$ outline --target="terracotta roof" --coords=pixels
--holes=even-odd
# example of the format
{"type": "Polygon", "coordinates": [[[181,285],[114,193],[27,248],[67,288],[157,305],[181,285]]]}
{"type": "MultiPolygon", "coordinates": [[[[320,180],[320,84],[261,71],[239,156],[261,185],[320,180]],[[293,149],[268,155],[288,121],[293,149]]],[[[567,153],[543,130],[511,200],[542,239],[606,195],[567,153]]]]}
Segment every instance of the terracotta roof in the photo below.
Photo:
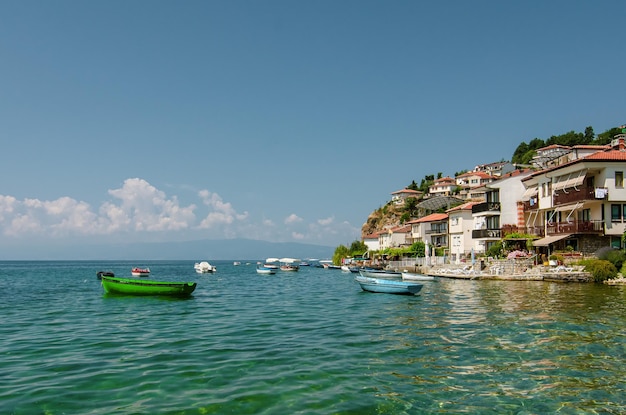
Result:
{"type": "Polygon", "coordinates": [[[403,225],[390,229],[390,232],[397,233],[406,233],[411,231],[412,227],[409,225],[403,225]]]}
{"type": "Polygon", "coordinates": [[[407,188],[400,190],[392,192],[391,194],[393,195],[394,194],[408,193],[417,194],[422,194],[423,192],[411,189],[405,189],[407,188]]]}
{"type": "Polygon", "coordinates": [[[448,218],[448,214],[444,213],[434,213],[429,215],[428,215],[418,219],[408,222],[406,222],[411,224],[418,223],[428,222],[439,221],[444,220],[448,218]]]}
{"type": "Polygon", "coordinates": [[[445,212],[448,212],[464,210],[471,210],[473,205],[475,205],[479,203],[477,202],[468,202],[450,209],[445,212]]]}
{"type": "Polygon", "coordinates": [[[626,161],[626,151],[618,150],[611,150],[607,151],[602,151],[592,154],[579,160],[588,161],[586,160],[603,161],[626,161]]]}

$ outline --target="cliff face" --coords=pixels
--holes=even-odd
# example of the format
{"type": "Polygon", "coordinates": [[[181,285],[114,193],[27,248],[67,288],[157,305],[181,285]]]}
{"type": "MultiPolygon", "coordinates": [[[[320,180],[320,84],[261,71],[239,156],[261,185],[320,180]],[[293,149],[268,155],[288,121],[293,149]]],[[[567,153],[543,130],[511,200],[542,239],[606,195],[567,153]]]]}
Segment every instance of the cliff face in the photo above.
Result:
{"type": "Polygon", "coordinates": [[[368,216],[366,223],[363,224],[362,229],[362,235],[368,235],[395,227],[400,225],[401,218],[405,211],[403,207],[398,207],[390,203],[381,208],[377,209],[368,216]]]}

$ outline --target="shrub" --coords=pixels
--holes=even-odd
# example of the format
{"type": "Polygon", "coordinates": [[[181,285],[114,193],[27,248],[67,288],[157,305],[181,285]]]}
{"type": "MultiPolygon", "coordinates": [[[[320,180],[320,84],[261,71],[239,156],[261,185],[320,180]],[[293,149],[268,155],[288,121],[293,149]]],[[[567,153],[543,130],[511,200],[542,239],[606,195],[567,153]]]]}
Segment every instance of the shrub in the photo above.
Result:
{"type": "Polygon", "coordinates": [[[610,262],[606,260],[598,259],[589,259],[578,262],[579,264],[585,266],[584,270],[592,275],[595,282],[602,282],[608,279],[612,279],[617,277],[618,272],[616,267],[610,262]]]}
{"type": "Polygon", "coordinates": [[[610,262],[614,265],[616,269],[620,270],[622,268],[622,264],[624,263],[626,259],[626,255],[623,251],[619,250],[615,250],[607,252],[606,257],[607,258],[602,258],[610,262]]]}

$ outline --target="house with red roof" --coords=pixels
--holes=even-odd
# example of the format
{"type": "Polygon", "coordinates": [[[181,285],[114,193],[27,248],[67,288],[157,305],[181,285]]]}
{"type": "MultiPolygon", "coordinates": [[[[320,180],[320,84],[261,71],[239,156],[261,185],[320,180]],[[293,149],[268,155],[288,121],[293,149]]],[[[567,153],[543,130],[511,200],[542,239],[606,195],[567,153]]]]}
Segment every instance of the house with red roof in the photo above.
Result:
{"type": "Polygon", "coordinates": [[[429,188],[429,194],[432,196],[444,195],[447,196],[453,194],[457,186],[455,179],[448,177],[444,177],[442,178],[436,179],[433,183],[429,188]]]}
{"type": "Polygon", "coordinates": [[[376,251],[380,249],[380,244],[379,240],[380,232],[375,232],[375,233],[367,235],[363,235],[362,237],[362,241],[367,247],[369,252],[370,251],[376,251]]]}
{"type": "Polygon", "coordinates": [[[391,200],[395,205],[403,205],[406,199],[410,197],[417,199],[421,199],[424,195],[423,192],[411,189],[405,189],[407,188],[390,193],[392,197],[391,200]]]}
{"type": "Polygon", "coordinates": [[[419,241],[438,247],[448,247],[448,213],[434,213],[406,223],[411,226],[411,239],[412,243],[419,241]]]}
{"type": "Polygon", "coordinates": [[[472,248],[474,248],[474,242],[472,238],[472,231],[474,227],[474,220],[471,207],[479,203],[477,202],[468,202],[447,210],[448,220],[449,242],[450,261],[453,263],[460,263],[461,259],[470,255],[472,248]]]}
{"type": "Polygon", "coordinates": [[[609,146],[603,146],[601,151],[584,151],[572,152],[556,157],[556,151],[565,152],[564,146],[550,146],[540,152],[545,155],[549,150],[554,157],[545,169],[532,174],[522,181],[526,189],[521,199],[523,220],[527,232],[541,237],[534,242],[534,246],[541,247],[549,252],[568,248],[586,253],[592,253],[601,247],[609,245],[617,248],[622,247],[621,237],[626,229],[626,191],[624,177],[626,170],[626,134],[619,134],[609,146]]]}
{"type": "Polygon", "coordinates": [[[386,231],[379,232],[379,249],[391,248],[404,247],[412,245],[411,238],[411,225],[402,225],[395,227],[391,228],[386,231]]]}

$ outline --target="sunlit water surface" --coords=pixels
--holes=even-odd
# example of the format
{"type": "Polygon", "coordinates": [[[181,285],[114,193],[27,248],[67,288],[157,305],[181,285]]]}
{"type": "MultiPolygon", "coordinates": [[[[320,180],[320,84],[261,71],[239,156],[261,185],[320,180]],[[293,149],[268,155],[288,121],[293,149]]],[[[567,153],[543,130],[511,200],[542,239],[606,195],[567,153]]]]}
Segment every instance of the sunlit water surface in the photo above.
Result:
{"type": "Polygon", "coordinates": [[[349,273],[303,266],[298,273],[256,274],[253,260],[250,265],[217,261],[217,274],[195,274],[192,261],[147,262],[75,262],[0,262],[0,414],[461,414],[563,414],[626,413],[626,288],[591,284],[448,280],[427,281],[418,297],[364,293],[349,273]],[[134,265],[151,267],[153,280],[198,281],[198,287],[190,299],[105,296],[95,272],[108,269],[128,278],[134,265]]]}

